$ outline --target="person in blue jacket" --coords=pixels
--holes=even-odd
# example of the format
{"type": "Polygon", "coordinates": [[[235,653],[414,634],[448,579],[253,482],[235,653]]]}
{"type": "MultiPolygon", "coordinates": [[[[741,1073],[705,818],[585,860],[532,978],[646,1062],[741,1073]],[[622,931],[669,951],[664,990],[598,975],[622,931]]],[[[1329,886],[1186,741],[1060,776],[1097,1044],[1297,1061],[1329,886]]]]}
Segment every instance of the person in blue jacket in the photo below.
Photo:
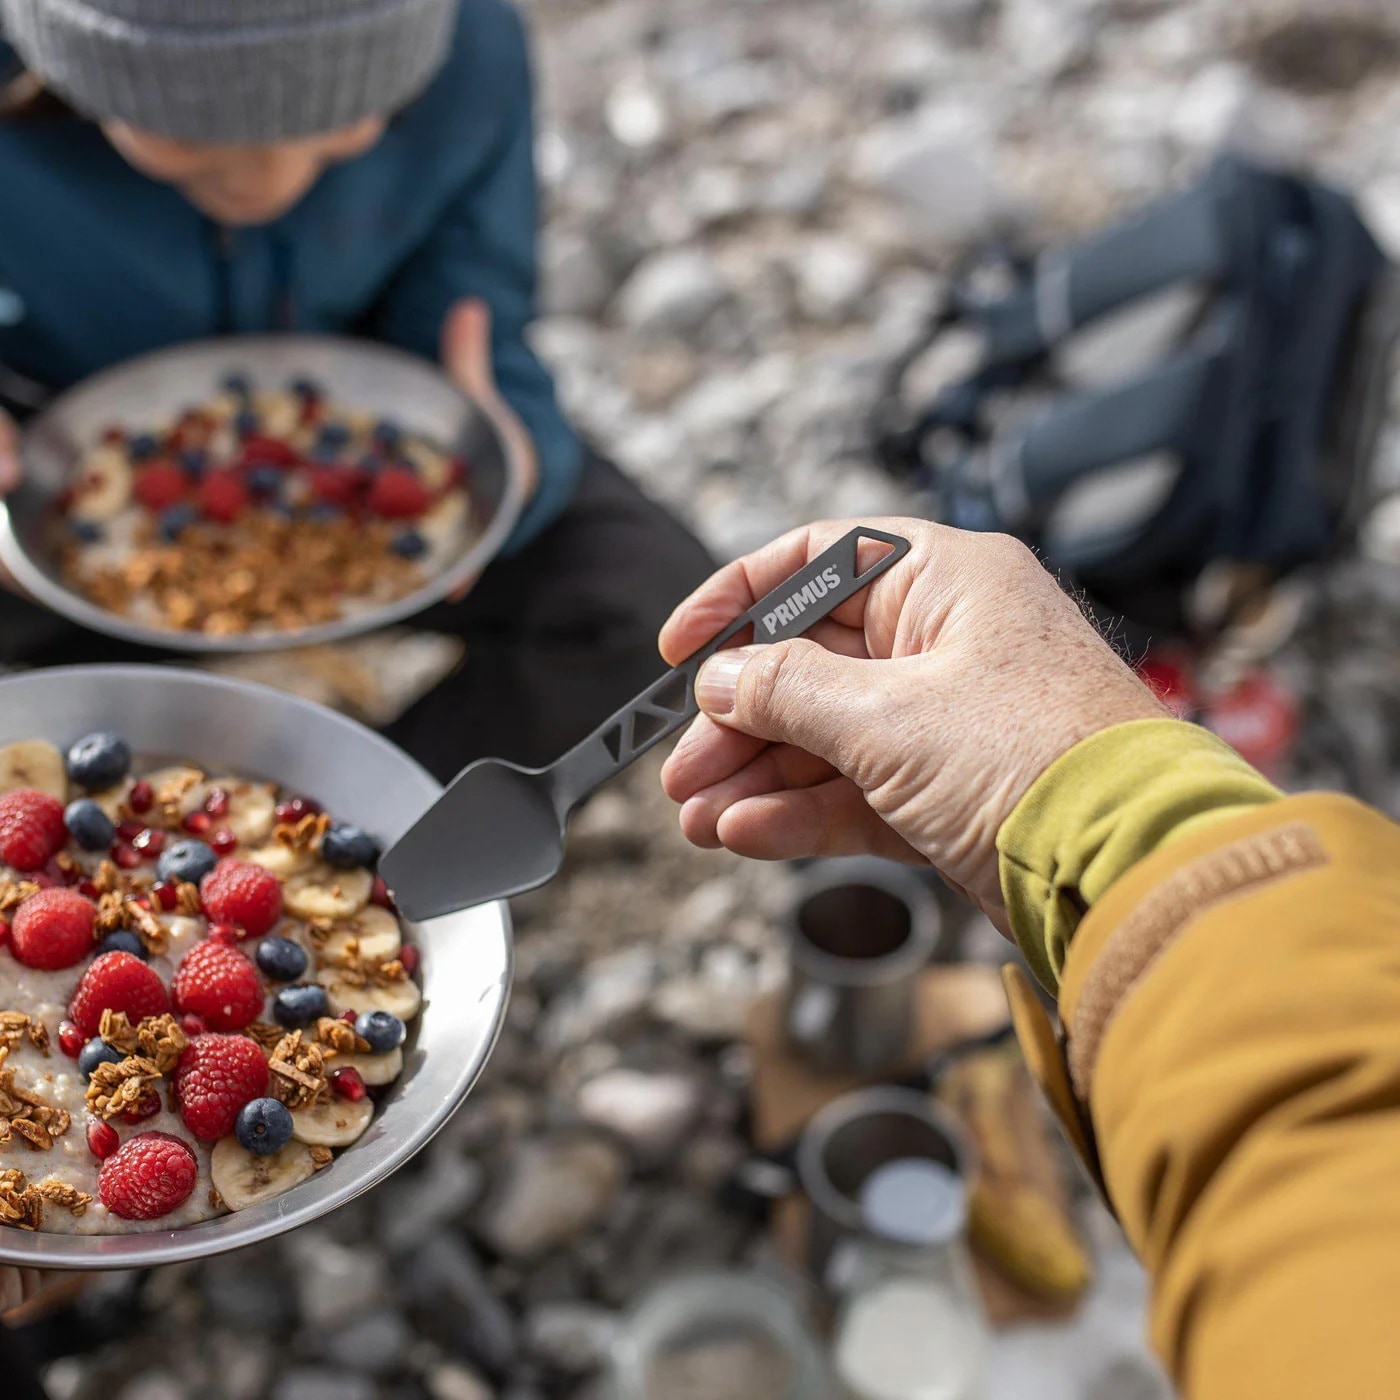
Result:
{"type": "MultiPolygon", "coordinates": [[[[0,0],[0,192],[0,402],[20,414],[89,374],[142,352],[197,338],[244,332],[334,332],[371,337],[437,359],[465,386],[491,368],[534,461],[534,494],[506,551],[466,599],[423,615],[422,624],[466,637],[466,666],[411,709],[390,733],[443,777],[488,751],[532,763],[552,760],[659,672],[653,639],[668,609],[709,573],[709,559],[691,535],[577,439],[558,407],[550,375],[525,342],[535,308],[537,215],[529,55],[521,20],[507,0],[0,0]]],[[[87,635],[17,598],[0,602],[0,664],[130,658],[132,648],[87,635]]],[[[0,420],[0,490],[19,473],[8,420],[0,420]]]]}

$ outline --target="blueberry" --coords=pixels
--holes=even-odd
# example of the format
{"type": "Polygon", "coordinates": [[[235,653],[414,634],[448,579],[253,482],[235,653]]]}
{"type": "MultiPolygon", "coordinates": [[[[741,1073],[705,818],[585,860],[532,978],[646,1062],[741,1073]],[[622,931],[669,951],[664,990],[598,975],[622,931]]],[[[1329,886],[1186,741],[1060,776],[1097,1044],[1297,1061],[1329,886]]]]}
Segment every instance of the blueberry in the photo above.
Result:
{"type": "Polygon", "coordinates": [[[247,400],[252,395],[252,385],[249,377],[241,373],[229,373],[222,382],[223,391],[241,400],[247,400]]]}
{"type": "Polygon", "coordinates": [[[290,1028],[302,1027],[328,1014],[328,1000],[325,988],[314,984],[297,984],[284,987],[277,992],[273,1004],[273,1016],[280,1025],[290,1028]]]}
{"type": "Polygon", "coordinates": [[[89,1077],[101,1063],[119,1063],[124,1057],[121,1052],[100,1038],[93,1038],[85,1044],[79,1054],[77,1063],[80,1074],[84,1077],[89,1077]]]}
{"type": "Polygon", "coordinates": [[[321,464],[335,464],[339,459],[343,450],[341,445],[319,441],[312,447],[310,455],[313,460],[321,464]]]}
{"type": "Polygon", "coordinates": [[[240,1110],[235,1123],[235,1134],[240,1145],[251,1154],[270,1156],[280,1151],[290,1141],[293,1130],[292,1113],[278,1100],[270,1096],[251,1100],[240,1110]]]}
{"type": "Polygon", "coordinates": [[[350,430],[346,424],[338,422],[328,422],[321,427],[318,434],[317,448],[327,448],[338,451],[344,448],[350,440],[351,435],[350,430]]]}
{"type": "Polygon", "coordinates": [[[140,433],[131,437],[128,443],[128,450],[131,457],[137,461],[142,461],[155,456],[159,450],[160,445],[158,440],[152,433],[140,433]]]}
{"type": "Polygon", "coordinates": [[[427,542],[421,534],[414,530],[406,530],[394,538],[391,545],[393,552],[404,559],[413,560],[421,558],[428,550],[427,542]]]}
{"type": "Polygon", "coordinates": [[[105,850],[111,846],[116,836],[115,825],[97,803],[88,797],[71,802],[65,810],[64,819],[69,834],[84,849],[90,851],[105,850]]]}
{"type": "Polygon", "coordinates": [[[336,822],[329,827],[322,838],[321,856],[329,864],[340,869],[349,869],[373,866],[378,859],[381,849],[379,842],[360,828],[349,824],[336,822]]]}
{"type": "Polygon", "coordinates": [[[320,387],[314,381],[304,377],[300,377],[292,380],[289,385],[290,391],[296,396],[305,400],[312,400],[320,398],[322,393],[320,387]]]}
{"type": "Polygon", "coordinates": [[[391,1013],[381,1010],[360,1013],[356,1020],[354,1029],[369,1045],[374,1053],[387,1053],[402,1044],[406,1035],[406,1028],[403,1021],[391,1013]]]}
{"type": "Polygon", "coordinates": [[[208,468],[208,452],[202,448],[191,448],[183,451],[179,454],[179,464],[187,476],[195,480],[202,478],[208,468]]]}
{"type": "Polygon", "coordinates": [[[269,977],[280,982],[291,982],[304,974],[308,965],[308,956],[304,949],[292,940],[277,936],[263,938],[258,944],[255,953],[256,964],[269,977]]]}
{"type": "Polygon", "coordinates": [[[258,413],[245,408],[234,417],[234,427],[236,432],[241,438],[258,434],[260,427],[260,419],[258,413]]]}
{"type": "Polygon", "coordinates": [[[160,879],[166,881],[183,881],[197,885],[218,863],[218,856],[208,844],[199,839],[183,839],[165,848],[158,859],[157,872],[160,879]]]}
{"type": "Polygon", "coordinates": [[[180,503],[169,507],[160,514],[158,527],[161,538],[169,543],[175,541],[185,529],[196,522],[199,514],[197,509],[189,503],[180,503]]]}
{"type": "Polygon", "coordinates": [[[99,542],[106,536],[101,524],[95,521],[83,520],[74,520],[71,524],[71,530],[74,537],[82,543],[94,543],[99,542]]]}
{"type": "Polygon", "coordinates": [[[384,459],[373,453],[367,453],[361,457],[357,465],[359,471],[372,476],[382,470],[385,465],[384,459]]]}
{"type": "Polygon", "coordinates": [[[129,930],[116,930],[103,937],[96,950],[98,954],[117,951],[129,953],[144,961],[149,960],[145,946],[139,937],[129,930]]]}
{"type": "Polygon", "coordinates": [[[399,445],[402,440],[403,433],[399,425],[391,419],[378,420],[373,429],[373,438],[376,444],[382,448],[391,450],[399,445]]]}
{"type": "Polygon", "coordinates": [[[257,465],[250,468],[246,475],[247,485],[254,495],[266,497],[275,496],[280,492],[283,482],[283,474],[277,467],[269,465],[257,465]]]}
{"type": "Polygon", "coordinates": [[[66,758],[67,773],[70,779],[79,786],[90,791],[101,790],[112,786],[125,776],[130,767],[132,759],[131,749],[125,740],[111,732],[101,731],[89,735],[77,741],[69,748],[66,758]]]}

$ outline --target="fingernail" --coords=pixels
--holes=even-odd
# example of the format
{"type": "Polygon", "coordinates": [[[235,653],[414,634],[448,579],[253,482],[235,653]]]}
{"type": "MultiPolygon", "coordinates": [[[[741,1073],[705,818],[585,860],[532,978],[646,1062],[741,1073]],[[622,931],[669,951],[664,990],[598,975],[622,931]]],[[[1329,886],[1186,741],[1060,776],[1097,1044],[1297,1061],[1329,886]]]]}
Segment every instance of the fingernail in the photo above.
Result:
{"type": "Polygon", "coordinates": [[[698,673],[696,681],[696,698],[702,710],[712,715],[727,715],[733,711],[737,693],[738,680],[749,658],[743,651],[723,651],[705,662],[698,673]]]}

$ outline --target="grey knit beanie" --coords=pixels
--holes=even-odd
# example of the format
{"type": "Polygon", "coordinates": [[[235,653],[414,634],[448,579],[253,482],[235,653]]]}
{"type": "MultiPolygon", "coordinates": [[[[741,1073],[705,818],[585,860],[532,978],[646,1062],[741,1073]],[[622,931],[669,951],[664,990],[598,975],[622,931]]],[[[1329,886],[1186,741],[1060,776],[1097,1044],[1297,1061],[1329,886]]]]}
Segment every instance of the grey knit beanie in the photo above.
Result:
{"type": "Polygon", "coordinates": [[[388,115],[418,94],[440,67],[449,46],[458,0],[0,0],[0,28],[29,70],[85,116],[125,121],[133,127],[184,141],[223,144],[267,142],[337,130],[370,115],[388,115]]]}

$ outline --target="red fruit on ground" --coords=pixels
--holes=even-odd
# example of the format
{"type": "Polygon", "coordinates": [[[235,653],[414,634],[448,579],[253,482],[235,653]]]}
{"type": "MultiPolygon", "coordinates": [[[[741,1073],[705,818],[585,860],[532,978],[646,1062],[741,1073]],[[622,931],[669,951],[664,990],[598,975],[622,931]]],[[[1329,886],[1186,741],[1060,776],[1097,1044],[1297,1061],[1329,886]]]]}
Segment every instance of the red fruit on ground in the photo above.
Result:
{"type": "Polygon", "coordinates": [[[93,1119],[89,1121],[86,1131],[87,1146],[96,1158],[104,1160],[114,1154],[120,1145],[120,1139],[116,1130],[107,1122],[93,1119]]]}
{"type": "Polygon", "coordinates": [[[249,959],[236,949],[221,942],[204,941],[192,948],[181,961],[172,980],[172,995],[176,1009],[182,1013],[191,1012],[201,1017],[211,1031],[239,1031],[259,1017],[264,1005],[264,992],[257,970],[249,959]]]}
{"type": "Polygon", "coordinates": [[[85,1038],[97,1035],[103,1010],[124,1012],[133,1026],[145,1017],[163,1015],[171,1010],[169,996],[158,974],[137,956],[126,951],[113,951],[101,955],[87,968],[79,982],[69,1006],[69,1016],[85,1038]]]}
{"type": "Polygon", "coordinates": [[[331,466],[316,466],[307,471],[307,479],[312,497],[318,502],[340,506],[348,505],[357,496],[358,484],[356,474],[350,469],[331,466]]]}
{"type": "Polygon", "coordinates": [[[429,508],[431,501],[429,493],[412,469],[405,467],[387,467],[374,476],[365,502],[371,512],[387,519],[401,519],[419,516],[429,508]]]}
{"type": "Polygon", "coordinates": [[[282,887],[276,876],[262,867],[246,862],[224,858],[203,879],[200,887],[204,908],[211,920],[237,924],[250,936],[258,936],[270,930],[282,914],[282,887]]]}
{"type": "Polygon", "coordinates": [[[220,523],[231,523],[239,518],[247,507],[249,498],[246,484],[240,475],[231,471],[216,471],[207,475],[200,484],[198,492],[198,504],[203,514],[208,518],[220,523]]]}
{"type": "Polygon", "coordinates": [[[63,817],[63,804],[49,794],[30,789],[17,789],[0,796],[0,860],[22,872],[40,872],[46,864],[65,844],[67,835],[63,817]]]}
{"type": "Polygon", "coordinates": [[[188,493],[189,483],[182,469],[173,462],[158,460],[139,466],[133,476],[133,493],[140,504],[153,513],[158,513],[185,500],[188,493]]]}
{"type": "Polygon", "coordinates": [[[161,1132],[145,1132],[135,1136],[104,1162],[99,1174],[98,1192],[103,1204],[115,1215],[126,1220],[152,1220],[160,1218],[179,1207],[192,1194],[198,1174],[197,1161],[190,1147],[177,1138],[161,1132]]]}
{"type": "Polygon", "coordinates": [[[47,970],[56,970],[73,966],[92,950],[96,909],[93,903],[74,890],[66,888],[53,888],[41,891],[23,902],[15,913],[11,933],[12,952],[17,961],[28,967],[47,970]]]}
{"type": "Polygon", "coordinates": [[[212,1142],[233,1132],[238,1114],[250,1100],[263,1096],[267,1087],[267,1061],[256,1043],[244,1035],[206,1034],[193,1039],[182,1054],[174,1075],[174,1090],[183,1121],[196,1137],[212,1142]]]}

